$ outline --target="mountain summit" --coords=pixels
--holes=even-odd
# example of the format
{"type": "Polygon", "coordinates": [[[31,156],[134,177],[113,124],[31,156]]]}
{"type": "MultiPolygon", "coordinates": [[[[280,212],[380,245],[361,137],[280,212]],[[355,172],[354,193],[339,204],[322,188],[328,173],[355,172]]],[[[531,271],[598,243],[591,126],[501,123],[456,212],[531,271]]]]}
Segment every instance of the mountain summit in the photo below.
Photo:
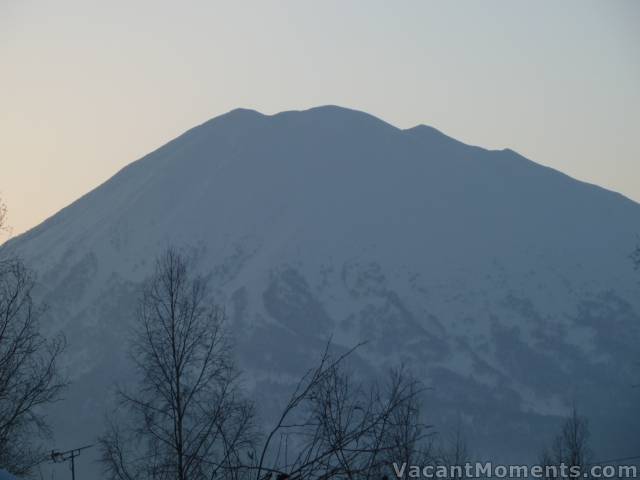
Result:
{"type": "Polygon", "coordinates": [[[193,248],[203,272],[210,273],[235,334],[239,360],[253,389],[275,395],[283,379],[310,364],[329,335],[341,346],[368,341],[360,356],[364,372],[405,360],[432,388],[426,397],[427,421],[444,432],[460,418],[474,452],[499,458],[532,461],[573,403],[590,419],[596,448],[604,455],[624,456],[640,429],[638,392],[630,387],[638,381],[639,287],[629,259],[640,223],[640,206],[616,193],[578,181],[508,150],[494,151],[467,145],[424,125],[402,130],[366,113],[330,106],[270,115],[239,108],[196,127],[134,163],[39,226],[6,244],[38,270],[42,294],[49,306],[51,330],[63,329],[70,343],[68,360],[74,383],[66,401],[54,408],[77,414],[73,423],[53,422],[59,443],[86,444],[99,434],[110,387],[128,368],[125,346],[141,280],[151,273],[154,257],[169,244],[193,248]]]}

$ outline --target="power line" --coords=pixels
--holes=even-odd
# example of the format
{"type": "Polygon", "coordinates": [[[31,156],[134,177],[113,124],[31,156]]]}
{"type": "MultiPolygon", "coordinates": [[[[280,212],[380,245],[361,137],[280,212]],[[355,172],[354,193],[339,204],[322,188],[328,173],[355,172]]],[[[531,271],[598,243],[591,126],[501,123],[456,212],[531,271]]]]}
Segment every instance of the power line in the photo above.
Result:
{"type": "Polygon", "coordinates": [[[635,456],[625,457],[620,458],[604,460],[599,461],[586,464],[588,466],[604,464],[617,463],[625,461],[640,459],[640,455],[635,456]]]}

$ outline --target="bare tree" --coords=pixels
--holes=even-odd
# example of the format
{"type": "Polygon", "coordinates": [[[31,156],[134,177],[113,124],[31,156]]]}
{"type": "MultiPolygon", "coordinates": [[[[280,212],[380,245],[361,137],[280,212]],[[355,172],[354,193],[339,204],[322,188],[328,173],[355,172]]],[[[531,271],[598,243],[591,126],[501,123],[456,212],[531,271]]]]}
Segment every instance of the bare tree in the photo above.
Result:
{"type": "Polygon", "coordinates": [[[40,333],[39,322],[43,309],[37,306],[32,297],[35,282],[32,274],[19,259],[0,259],[0,465],[18,474],[25,474],[41,453],[34,441],[50,433],[40,407],[57,400],[67,383],[58,370],[58,360],[65,346],[64,337],[60,336],[48,340],[40,333]]]}
{"type": "Polygon", "coordinates": [[[6,206],[0,197],[0,253],[1,255],[4,248],[5,235],[11,231],[6,224],[7,212],[6,206]]]}
{"type": "Polygon", "coordinates": [[[404,368],[392,372],[386,385],[367,385],[357,381],[355,375],[347,370],[344,363],[353,350],[337,358],[330,356],[328,344],[319,364],[302,378],[295,389],[276,424],[268,434],[258,456],[253,478],[260,480],[274,476],[278,479],[326,479],[337,478],[360,479],[379,479],[392,473],[392,463],[416,460],[426,453],[423,447],[430,427],[423,424],[420,417],[419,395],[423,388],[404,368]]]}
{"type": "MultiPolygon", "coordinates": [[[[381,447],[384,458],[382,471],[387,472],[393,464],[420,465],[425,465],[432,461],[434,456],[432,438],[434,434],[432,430],[433,426],[425,423],[422,410],[422,404],[423,400],[420,395],[424,390],[421,384],[403,366],[390,372],[390,392],[406,390],[406,396],[392,409],[391,420],[381,433],[383,440],[381,447]]],[[[367,478],[373,478],[370,474],[367,478]]],[[[393,476],[398,477],[396,472],[393,476]]]]}
{"type": "Polygon", "coordinates": [[[121,411],[111,418],[107,432],[100,439],[103,463],[110,478],[123,480],[146,479],[196,480],[219,478],[232,478],[241,453],[252,444],[253,405],[242,397],[238,383],[238,374],[233,364],[229,340],[223,325],[224,313],[210,302],[207,280],[194,273],[192,264],[183,253],[171,247],[157,259],[155,274],[148,282],[143,292],[137,315],[131,354],[139,376],[139,382],[134,392],[118,390],[121,411]]]}
{"type": "MultiPolygon", "coordinates": [[[[640,237],[638,237],[638,242],[633,252],[631,253],[630,257],[633,264],[635,270],[639,272],[640,272],[640,237]]],[[[633,387],[635,388],[639,388],[640,384],[634,384],[633,387]]],[[[640,366],[640,362],[636,362],[636,366],[640,366]]]]}
{"type": "Polygon", "coordinates": [[[630,256],[633,263],[634,267],[636,270],[640,270],[640,240],[639,242],[630,256]]]}
{"type": "Polygon", "coordinates": [[[157,261],[155,274],[145,286],[137,316],[131,355],[140,377],[135,392],[119,390],[120,410],[110,420],[108,429],[101,439],[103,465],[110,478],[120,480],[168,479],[174,480],[229,479],[329,479],[333,478],[376,479],[392,473],[391,464],[398,461],[417,461],[426,455],[425,442],[430,427],[422,423],[419,397],[423,387],[403,368],[393,371],[383,385],[365,383],[346,369],[345,360],[354,350],[335,357],[328,343],[319,363],[300,379],[273,428],[264,435],[259,447],[251,405],[241,394],[221,311],[210,303],[206,279],[193,273],[191,263],[178,251],[169,248],[157,261]]]}
{"type": "Polygon", "coordinates": [[[582,472],[585,466],[589,464],[592,454],[589,445],[589,431],[588,420],[583,416],[579,415],[575,407],[573,407],[571,414],[564,422],[559,433],[555,437],[552,442],[551,446],[543,451],[540,462],[546,469],[546,478],[550,479],[564,476],[559,469],[564,465],[566,469],[575,468],[582,472]]]}
{"type": "Polygon", "coordinates": [[[5,222],[6,220],[6,206],[0,197],[0,231],[1,231],[6,228],[5,222]]]}
{"type": "Polygon", "coordinates": [[[438,467],[445,467],[442,471],[446,471],[446,475],[440,474],[440,478],[458,479],[464,476],[463,471],[465,464],[471,462],[471,455],[467,440],[463,431],[461,419],[459,415],[456,426],[455,431],[449,435],[445,435],[440,438],[436,450],[433,456],[433,463],[438,467]]]}

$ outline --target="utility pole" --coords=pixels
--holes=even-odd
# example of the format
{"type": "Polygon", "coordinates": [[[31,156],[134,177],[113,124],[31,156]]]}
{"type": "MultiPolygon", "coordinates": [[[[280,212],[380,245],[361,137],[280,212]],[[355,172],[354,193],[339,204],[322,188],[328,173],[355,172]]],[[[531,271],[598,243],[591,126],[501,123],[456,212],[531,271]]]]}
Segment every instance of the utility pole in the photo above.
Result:
{"type": "Polygon", "coordinates": [[[70,467],[72,475],[72,480],[75,480],[75,458],[79,456],[82,451],[92,447],[94,445],[88,445],[82,447],[63,452],[58,452],[53,449],[50,455],[51,459],[54,463],[61,463],[66,461],[70,461],[70,467]]]}

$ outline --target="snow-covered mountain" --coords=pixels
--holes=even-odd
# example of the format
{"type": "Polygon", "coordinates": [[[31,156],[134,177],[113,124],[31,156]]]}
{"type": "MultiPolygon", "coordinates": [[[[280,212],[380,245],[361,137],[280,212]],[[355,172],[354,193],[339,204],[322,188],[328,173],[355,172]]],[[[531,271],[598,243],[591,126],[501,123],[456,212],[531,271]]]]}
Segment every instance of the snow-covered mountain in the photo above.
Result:
{"type": "Polygon", "coordinates": [[[640,206],[618,194],[578,181],[507,150],[493,151],[465,145],[424,124],[404,131],[364,113],[335,106],[269,115],[238,109],[204,123],[137,161],[42,224],[7,244],[38,270],[42,296],[49,305],[50,328],[64,330],[70,343],[68,359],[74,383],[65,400],[51,412],[60,449],[88,443],[99,433],[109,388],[127,371],[126,343],[139,283],[151,272],[154,256],[169,244],[193,246],[203,270],[212,273],[220,302],[226,306],[238,345],[238,356],[252,387],[262,394],[276,389],[275,376],[297,372],[310,363],[329,334],[342,346],[369,340],[361,354],[363,368],[376,369],[404,359],[409,362],[432,388],[426,396],[427,419],[443,432],[459,417],[474,451],[507,459],[533,460],[573,401],[590,418],[595,448],[604,456],[635,453],[640,425],[640,391],[631,387],[640,377],[640,284],[629,259],[640,229],[640,206]]]}

